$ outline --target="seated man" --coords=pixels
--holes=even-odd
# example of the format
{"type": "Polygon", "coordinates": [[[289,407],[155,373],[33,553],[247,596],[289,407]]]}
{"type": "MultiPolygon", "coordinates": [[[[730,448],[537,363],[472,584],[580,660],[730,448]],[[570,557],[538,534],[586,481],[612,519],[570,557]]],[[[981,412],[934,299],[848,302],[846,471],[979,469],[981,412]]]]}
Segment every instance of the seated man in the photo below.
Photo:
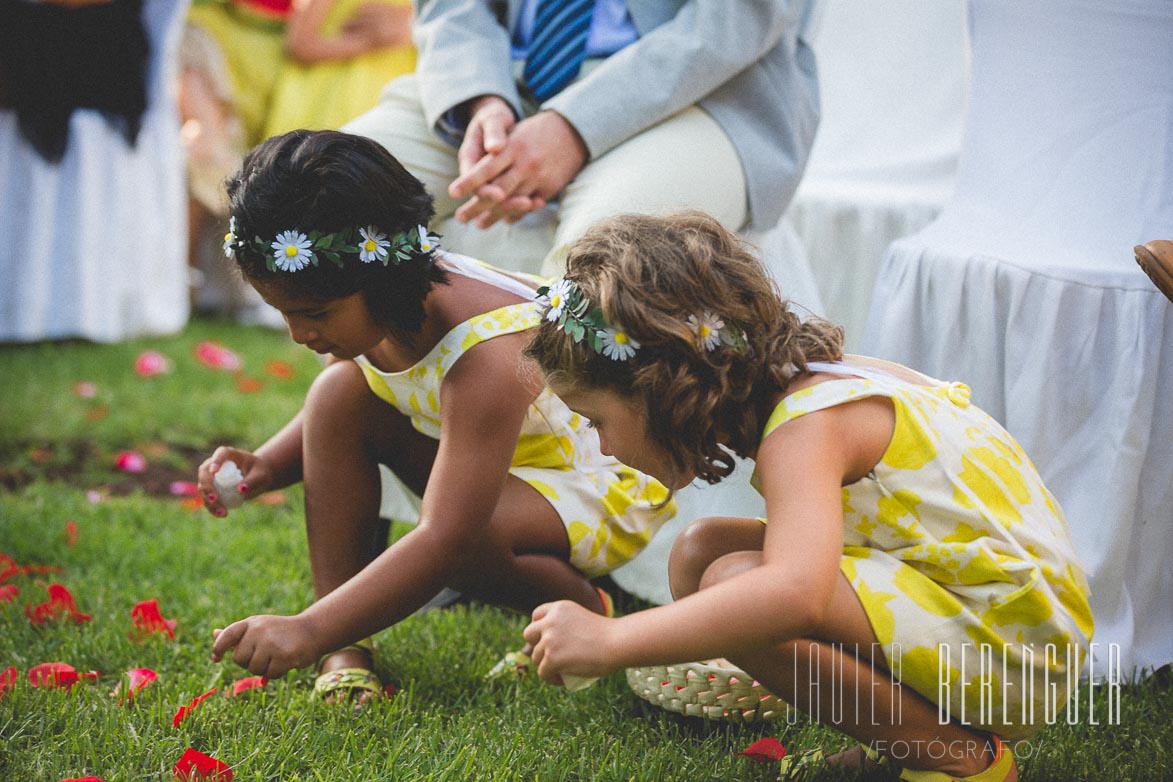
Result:
{"type": "Polygon", "coordinates": [[[478,256],[509,268],[555,275],[561,270],[566,247],[593,223],[611,214],[693,208],[710,212],[730,229],[769,229],[776,224],[794,192],[806,162],[819,117],[814,55],[802,36],[814,0],[728,3],[714,0],[420,0],[415,32],[419,56],[416,73],[392,80],[377,106],[343,128],[378,140],[422,180],[436,199],[438,233],[460,234],[459,243],[478,256]],[[553,220],[530,216],[554,200],[560,205],[553,220]]]}

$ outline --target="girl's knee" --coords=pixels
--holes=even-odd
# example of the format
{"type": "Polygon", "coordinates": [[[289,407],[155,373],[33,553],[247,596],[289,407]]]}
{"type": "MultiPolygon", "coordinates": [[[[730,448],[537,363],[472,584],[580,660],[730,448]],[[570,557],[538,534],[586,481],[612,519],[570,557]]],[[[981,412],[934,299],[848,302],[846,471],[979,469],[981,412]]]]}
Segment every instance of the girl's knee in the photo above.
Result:
{"type": "Polygon", "coordinates": [[[743,519],[716,517],[699,519],[686,527],[676,538],[669,559],[669,580],[674,597],[679,598],[742,572],[760,562],[761,557],[759,537],[747,536],[743,519]]]}

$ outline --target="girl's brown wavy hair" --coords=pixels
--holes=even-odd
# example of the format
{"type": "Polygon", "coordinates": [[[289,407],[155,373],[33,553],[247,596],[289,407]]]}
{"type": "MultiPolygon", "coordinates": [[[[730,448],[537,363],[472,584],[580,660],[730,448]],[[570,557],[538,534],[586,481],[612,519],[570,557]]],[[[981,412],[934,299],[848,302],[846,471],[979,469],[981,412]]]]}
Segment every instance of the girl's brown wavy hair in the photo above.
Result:
{"type": "Polygon", "coordinates": [[[600,222],[573,245],[568,256],[566,278],[575,282],[611,327],[620,327],[641,345],[633,358],[619,362],[597,353],[584,341],[576,343],[554,323],[543,320],[526,352],[538,365],[553,390],[600,389],[611,391],[644,405],[650,437],[668,454],[675,468],[715,484],[734,469],[730,451],[742,457],[753,457],[774,401],[812,361],[833,361],[842,358],[843,329],[817,317],[802,321],[783,298],[750,246],[703,212],[684,212],[666,216],[622,215],[600,222]],[[745,348],[722,345],[706,351],[687,321],[690,315],[699,318],[707,311],[719,316],[728,328],[744,330],[745,348]]]}

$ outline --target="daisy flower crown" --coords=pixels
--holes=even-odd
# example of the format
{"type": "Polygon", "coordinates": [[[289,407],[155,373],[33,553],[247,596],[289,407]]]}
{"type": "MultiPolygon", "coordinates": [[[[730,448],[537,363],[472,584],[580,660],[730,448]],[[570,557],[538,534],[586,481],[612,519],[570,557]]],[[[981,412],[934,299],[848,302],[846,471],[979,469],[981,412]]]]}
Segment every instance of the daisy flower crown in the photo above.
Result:
{"type": "MultiPolygon", "coordinates": [[[[562,279],[551,285],[538,288],[536,299],[544,308],[543,319],[554,323],[576,343],[586,342],[591,349],[613,360],[624,361],[634,356],[641,345],[621,328],[608,325],[599,306],[593,307],[579,286],[571,280],[562,279]]],[[[739,352],[746,350],[747,340],[744,330],[734,324],[730,328],[718,314],[705,310],[700,316],[689,315],[687,322],[694,335],[698,349],[711,351],[723,345],[739,352]]]]}
{"type": "Polygon", "coordinates": [[[258,236],[249,241],[238,237],[235,216],[230,219],[229,231],[224,238],[223,249],[227,258],[234,258],[241,249],[251,249],[264,257],[269,271],[297,272],[311,265],[317,266],[323,258],[342,268],[347,256],[357,256],[362,263],[380,262],[385,266],[392,263],[397,265],[419,253],[433,253],[439,246],[439,237],[428,233],[424,225],[389,236],[375,226],[351,227],[332,233],[311,230],[308,234],[295,230],[282,231],[270,242],[258,236]]]}

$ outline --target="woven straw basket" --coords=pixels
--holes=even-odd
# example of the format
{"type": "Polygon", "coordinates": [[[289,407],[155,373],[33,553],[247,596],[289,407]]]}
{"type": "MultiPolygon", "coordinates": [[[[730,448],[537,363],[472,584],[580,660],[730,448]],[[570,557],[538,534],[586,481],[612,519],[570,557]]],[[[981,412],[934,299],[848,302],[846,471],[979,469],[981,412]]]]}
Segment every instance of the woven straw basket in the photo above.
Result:
{"type": "Polygon", "coordinates": [[[677,665],[630,668],[626,670],[627,681],[632,690],[642,698],[667,710],[688,716],[738,723],[748,723],[773,720],[785,716],[787,704],[769,692],[751,677],[723,659],[677,665]]]}

